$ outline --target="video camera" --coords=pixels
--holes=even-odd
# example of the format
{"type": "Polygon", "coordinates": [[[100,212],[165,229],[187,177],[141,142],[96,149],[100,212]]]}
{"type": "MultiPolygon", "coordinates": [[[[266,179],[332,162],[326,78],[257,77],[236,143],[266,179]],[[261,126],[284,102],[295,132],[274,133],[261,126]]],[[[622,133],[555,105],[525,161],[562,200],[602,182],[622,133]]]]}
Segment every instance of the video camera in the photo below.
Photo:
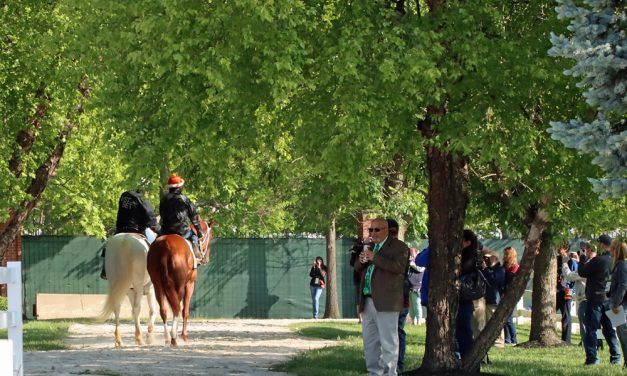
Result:
{"type": "Polygon", "coordinates": [[[364,246],[369,246],[373,243],[367,241],[369,240],[367,239],[362,239],[358,238],[353,241],[353,244],[350,250],[351,254],[357,254],[361,253],[364,249],[364,246]]]}

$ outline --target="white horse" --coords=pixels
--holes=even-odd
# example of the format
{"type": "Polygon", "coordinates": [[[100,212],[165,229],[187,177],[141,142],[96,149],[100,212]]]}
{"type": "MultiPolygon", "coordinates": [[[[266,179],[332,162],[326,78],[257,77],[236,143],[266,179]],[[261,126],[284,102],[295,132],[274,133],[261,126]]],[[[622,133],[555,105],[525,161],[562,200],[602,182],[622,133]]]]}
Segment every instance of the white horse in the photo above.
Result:
{"type": "Polygon", "coordinates": [[[120,233],[109,238],[106,244],[105,267],[109,288],[107,299],[100,316],[102,320],[108,319],[111,313],[115,313],[115,347],[122,347],[122,341],[119,328],[119,317],[121,305],[124,296],[128,295],[131,304],[135,327],[135,340],[137,345],[143,345],[139,317],[141,309],[141,301],[143,294],[147,294],[150,318],[146,338],[148,344],[152,343],[152,336],[154,329],[154,324],[157,314],[157,302],[155,298],[154,290],[147,270],[146,261],[149,247],[142,235],[130,233],[120,233]]]}

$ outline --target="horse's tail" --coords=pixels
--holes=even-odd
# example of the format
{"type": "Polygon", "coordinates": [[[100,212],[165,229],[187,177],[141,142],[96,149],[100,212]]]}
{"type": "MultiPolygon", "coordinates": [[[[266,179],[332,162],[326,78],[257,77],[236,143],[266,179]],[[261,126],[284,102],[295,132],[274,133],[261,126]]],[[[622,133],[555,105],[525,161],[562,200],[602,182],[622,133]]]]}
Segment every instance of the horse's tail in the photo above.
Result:
{"type": "Polygon", "coordinates": [[[120,304],[128,292],[131,286],[133,277],[132,270],[133,264],[131,261],[131,251],[128,243],[124,241],[123,237],[118,236],[109,240],[107,247],[106,257],[111,259],[109,264],[113,267],[111,271],[107,271],[107,276],[109,283],[108,295],[104,306],[98,318],[101,322],[107,320],[120,304]]]}
{"type": "MultiPolygon", "coordinates": [[[[172,311],[174,317],[179,316],[180,312],[180,308],[181,296],[178,291],[181,286],[179,286],[181,279],[176,276],[171,274],[177,274],[177,270],[174,266],[174,262],[173,258],[165,258],[164,261],[162,277],[162,285],[164,289],[164,293],[172,311]]],[[[182,281],[184,285],[184,278],[182,281]]]]}

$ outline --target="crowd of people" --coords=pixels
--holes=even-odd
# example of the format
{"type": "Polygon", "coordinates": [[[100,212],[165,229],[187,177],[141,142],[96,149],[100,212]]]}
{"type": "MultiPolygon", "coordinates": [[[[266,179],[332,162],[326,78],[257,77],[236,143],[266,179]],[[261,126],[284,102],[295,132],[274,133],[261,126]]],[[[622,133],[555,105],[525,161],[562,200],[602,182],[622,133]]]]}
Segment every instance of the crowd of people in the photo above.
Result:
{"type": "Polygon", "coordinates": [[[559,246],[558,251],[557,307],[562,315],[562,340],[571,343],[571,310],[575,301],[586,365],[594,365],[599,363],[598,350],[603,344],[598,332],[600,330],[609,348],[611,364],[621,364],[621,350],[624,357],[623,365],[627,365],[627,326],[624,322],[627,303],[625,296],[627,292],[627,264],[625,260],[627,253],[627,244],[618,239],[613,239],[605,233],[597,239],[598,249],[589,242],[580,242],[578,251],[571,251],[568,245],[559,246]],[[614,314],[619,321],[613,323],[610,318],[614,314]]]}
{"type": "MultiPolygon", "coordinates": [[[[370,375],[394,375],[404,370],[406,341],[405,324],[421,325],[424,321],[423,308],[427,313],[429,270],[429,247],[419,251],[398,240],[398,224],[394,219],[375,218],[368,229],[370,239],[353,245],[350,262],[354,270],[359,320],[361,324],[366,367],[370,375]]],[[[611,363],[621,363],[619,343],[623,354],[627,354],[627,324],[625,320],[627,308],[627,244],[603,234],[597,239],[599,255],[590,242],[581,242],[579,252],[570,252],[567,246],[559,247],[557,298],[557,309],[562,315],[562,341],[570,343],[572,322],[570,314],[573,300],[577,305],[577,315],[586,357],[585,365],[599,364],[597,353],[597,330],[601,329],[609,347],[611,363]],[[615,315],[622,315],[622,323],[614,328],[609,318],[610,311],[615,315]]],[[[455,346],[458,359],[463,359],[471,350],[475,340],[495,312],[497,307],[506,294],[519,268],[517,250],[509,246],[504,248],[502,263],[498,253],[482,245],[473,231],[464,229],[462,247],[460,280],[471,273],[479,272],[486,286],[480,299],[468,299],[460,292],[457,316],[455,320],[455,346]]],[[[513,310],[493,346],[514,346],[518,344],[513,310]]]]}

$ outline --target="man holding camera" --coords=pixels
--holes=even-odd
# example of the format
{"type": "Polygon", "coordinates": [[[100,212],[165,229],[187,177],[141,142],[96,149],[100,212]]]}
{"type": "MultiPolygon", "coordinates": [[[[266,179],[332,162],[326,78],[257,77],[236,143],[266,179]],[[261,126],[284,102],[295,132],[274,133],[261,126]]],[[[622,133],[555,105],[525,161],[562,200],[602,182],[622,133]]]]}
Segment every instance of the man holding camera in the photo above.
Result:
{"type": "Polygon", "coordinates": [[[587,302],[585,313],[585,321],[586,331],[583,342],[586,355],[585,365],[594,365],[599,363],[599,359],[597,353],[597,340],[596,331],[602,328],[602,332],[609,346],[610,354],[610,362],[614,364],[620,364],[620,352],[615,330],[605,312],[609,309],[609,303],[606,294],[606,285],[609,279],[612,263],[611,256],[601,248],[600,255],[590,259],[580,266],[578,272],[581,277],[586,278],[586,285],[585,294],[587,302]]]}

